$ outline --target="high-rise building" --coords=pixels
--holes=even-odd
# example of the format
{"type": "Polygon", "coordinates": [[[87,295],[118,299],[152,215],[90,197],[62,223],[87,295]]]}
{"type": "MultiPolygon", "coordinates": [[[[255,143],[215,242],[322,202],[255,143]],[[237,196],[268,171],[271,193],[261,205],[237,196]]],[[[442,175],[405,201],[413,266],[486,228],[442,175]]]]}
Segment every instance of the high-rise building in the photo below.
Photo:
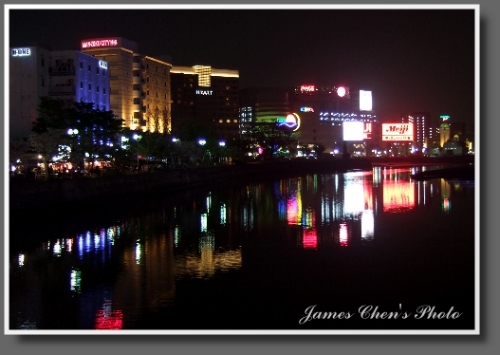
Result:
{"type": "Polygon", "coordinates": [[[111,37],[86,40],[81,41],[81,50],[86,53],[108,62],[111,73],[110,82],[110,107],[118,117],[124,120],[124,126],[130,129],[164,133],[170,132],[171,126],[171,111],[170,78],[171,60],[169,56],[159,56],[155,57],[139,54],[137,43],[121,37],[111,37]]]}
{"type": "Polygon", "coordinates": [[[300,119],[300,127],[297,131],[297,138],[304,143],[322,144],[325,148],[325,153],[341,153],[346,147],[349,153],[356,152],[363,155],[368,154],[371,147],[379,143],[374,133],[378,128],[378,119],[373,107],[372,91],[355,89],[344,86],[320,87],[308,84],[296,87],[293,111],[300,119]]]}
{"type": "Polygon", "coordinates": [[[450,116],[445,114],[441,115],[440,116],[440,125],[439,129],[440,139],[440,146],[443,147],[446,142],[451,138],[450,133],[450,116]]]}
{"type": "Polygon", "coordinates": [[[191,67],[179,66],[173,66],[171,70],[172,118],[173,131],[188,120],[193,120],[209,129],[221,138],[229,139],[238,135],[239,131],[239,121],[238,117],[239,105],[239,74],[238,70],[218,69],[203,65],[196,65],[191,67]]]}
{"type": "Polygon", "coordinates": [[[430,113],[426,112],[417,112],[412,114],[403,115],[402,119],[402,123],[413,123],[414,131],[414,136],[412,144],[412,152],[423,152],[428,149],[429,145],[431,121],[430,113]]]}
{"type": "Polygon", "coordinates": [[[68,108],[75,102],[88,102],[93,103],[95,109],[104,110],[110,110],[109,91],[109,75],[107,62],[76,50],[54,51],[44,46],[32,46],[20,48],[11,48],[9,67],[10,84],[9,89],[9,99],[10,131],[11,137],[27,137],[31,132],[32,125],[37,117],[37,111],[41,96],[47,96],[62,100],[68,108]]]}
{"type": "Polygon", "coordinates": [[[240,129],[243,134],[250,128],[256,125],[264,123],[275,123],[280,119],[284,119],[293,112],[294,88],[278,88],[264,87],[262,88],[247,88],[240,91],[240,129]]]}

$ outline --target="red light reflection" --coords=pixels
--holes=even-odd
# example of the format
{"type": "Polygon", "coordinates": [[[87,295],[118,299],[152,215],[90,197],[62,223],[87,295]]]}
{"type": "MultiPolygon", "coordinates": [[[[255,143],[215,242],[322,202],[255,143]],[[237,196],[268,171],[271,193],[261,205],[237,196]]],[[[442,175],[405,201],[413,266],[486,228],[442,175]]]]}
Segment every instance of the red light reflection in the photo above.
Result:
{"type": "Polygon", "coordinates": [[[110,304],[105,304],[102,309],[97,310],[96,314],[95,323],[95,329],[102,330],[117,330],[122,329],[123,325],[123,312],[120,310],[111,310],[110,304]]]}
{"type": "Polygon", "coordinates": [[[347,224],[345,223],[341,223],[343,224],[340,224],[339,236],[339,240],[340,246],[346,247],[347,245],[348,247],[348,237],[347,224]]]}
{"type": "Polygon", "coordinates": [[[403,181],[399,181],[385,180],[383,187],[383,208],[384,212],[394,212],[403,209],[409,209],[414,208],[415,204],[415,186],[407,182],[403,181]]]}
{"type": "Polygon", "coordinates": [[[303,247],[306,248],[316,248],[317,246],[317,234],[316,229],[312,228],[313,229],[307,229],[303,231],[303,247]]]}

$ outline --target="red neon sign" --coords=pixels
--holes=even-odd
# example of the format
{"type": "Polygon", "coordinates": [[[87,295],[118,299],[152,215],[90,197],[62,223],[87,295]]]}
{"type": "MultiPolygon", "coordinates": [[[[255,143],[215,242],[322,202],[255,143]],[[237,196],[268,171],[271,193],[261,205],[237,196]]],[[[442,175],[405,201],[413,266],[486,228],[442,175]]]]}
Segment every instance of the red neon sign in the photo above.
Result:
{"type": "Polygon", "coordinates": [[[118,39],[114,38],[110,38],[108,39],[101,39],[87,40],[83,40],[81,43],[81,48],[83,49],[87,48],[106,47],[111,47],[118,46],[118,39]]]}
{"type": "Polygon", "coordinates": [[[314,85],[302,85],[300,88],[301,92],[314,92],[316,89],[314,85]]]}

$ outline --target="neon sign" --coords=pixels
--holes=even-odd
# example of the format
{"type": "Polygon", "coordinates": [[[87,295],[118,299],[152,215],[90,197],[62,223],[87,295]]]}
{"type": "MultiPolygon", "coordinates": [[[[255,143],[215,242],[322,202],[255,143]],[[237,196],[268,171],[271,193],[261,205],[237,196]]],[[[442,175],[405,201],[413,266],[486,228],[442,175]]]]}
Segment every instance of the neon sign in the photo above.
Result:
{"type": "Polygon", "coordinates": [[[314,109],[311,107],[301,107],[300,110],[302,112],[314,112],[314,109]]]}
{"type": "Polygon", "coordinates": [[[213,90],[196,90],[196,95],[211,95],[213,94],[213,90]]]}
{"type": "Polygon", "coordinates": [[[312,92],[316,91],[316,89],[314,85],[302,85],[300,88],[301,92],[312,92]]]}
{"type": "Polygon", "coordinates": [[[18,48],[16,49],[12,49],[12,53],[11,51],[12,56],[30,56],[31,54],[31,49],[29,48],[18,48]]]}
{"type": "Polygon", "coordinates": [[[372,123],[370,122],[364,122],[363,125],[363,139],[371,139],[372,129],[372,123]]]}
{"type": "Polygon", "coordinates": [[[100,59],[98,63],[99,67],[100,67],[104,69],[108,69],[108,65],[106,61],[101,60],[100,59]]]}
{"type": "Polygon", "coordinates": [[[337,90],[337,95],[340,97],[344,97],[346,94],[346,89],[343,87],[339,87],[337,90]]]}
{"type": "Polygon", "coordinates": [[[112,39],[104,39],[86,40],[82,41],[81,44],[82,49],[88,48],[105,47],[111,47],[118,46],[118,39],[114,38],[110,38],[112,39]]]}
{"type": "Polygon", "coordinates": [[[442,115],[440,117],[442,122],[443,121],[447,121],[451,118],[450,117],[449,115],[442,115]]]}
{"type": "Polygon", "coordinates": [[[288,114],[284,119],[283,117],[277,118],[277,126],[281,127],[285,127],[293,129],[293,131],[297,131],[300,126],[300,118],[297,114],[293,113],[292,114],[288,114]]]}

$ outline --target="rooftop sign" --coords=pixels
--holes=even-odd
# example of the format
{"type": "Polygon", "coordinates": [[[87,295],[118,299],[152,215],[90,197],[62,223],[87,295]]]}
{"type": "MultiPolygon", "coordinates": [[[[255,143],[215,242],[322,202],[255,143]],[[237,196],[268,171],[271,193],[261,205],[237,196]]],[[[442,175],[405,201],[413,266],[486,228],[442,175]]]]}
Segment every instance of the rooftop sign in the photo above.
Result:
{"type": "Polygon", "coordinates": [[[84,49],[88,48],[109,47],[114,47],[118,46],[118,39],[116,38],[110,38],[106,39],[101,39],[83,40],[81,43],[81,48],[84,49]]]}
{"type": "Polygon", "coordinates": [[[14,56],[30,56],[31,54],[31,49],[29,48],[15,48],[17,49],[12,49],[11,55],[14,56]]]}

